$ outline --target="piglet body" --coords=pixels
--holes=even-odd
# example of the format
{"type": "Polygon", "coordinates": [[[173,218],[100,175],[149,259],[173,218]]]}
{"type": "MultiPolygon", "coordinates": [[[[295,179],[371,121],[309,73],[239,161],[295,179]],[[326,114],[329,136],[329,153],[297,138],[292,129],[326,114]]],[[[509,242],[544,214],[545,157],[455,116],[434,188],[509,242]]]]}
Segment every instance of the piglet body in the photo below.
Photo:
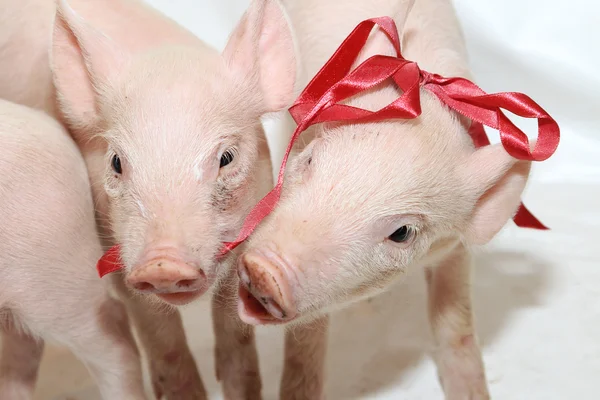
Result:
{"type": "MultiPolygon", "coordinates": [[[[265,29],[263,19],[281,14],[281,8],[272,0],[254,0],[221,54],[160,13],[138,0],[83,1],[26,0],[20,3],[2,0],[0,6],[0,97],[45,110],[63,121],[84,155],[92,185],[99,227],[106,248],[119,243],[124,270],[112,279],[127,307],[149,357],[156,392],[177,399],[200,399],[206,396],[186,342],[179,313],[154,312],[148,303],[187,304],[216,286],[222,292],[232,286],[220,282],[236,276],[227,273],[236,253],[218,259],[223,243],[235,238],[247,213],[272,185],[270,157],[260,118],[263,114],[280,109],[293,100],[293,49],[282,47],[273,37],[290,35],[285,26],[265,29]]],[[[256,382],[256,362],[239,364],[217,356],[223,367],[217,366],[228,398],[260,395],[260,384],[256,382]]],[[[215,329],[227,331],[234,322],[224,303],[215,300],[215,329]]],[[[236,340],[249,344],[241,353],[254,357],[252,332],[244,330],[236,340]]]]}
{"type": "MultiPolygon", "coordinates": [[[[320,398],[323,394],[323,376],[326,330],[314,328],[326,325],[328,312],[381,292],[412,269],[424,269],[428,284],[430,321],[436,343],[439,374],[447,399],[484,399],[489,398],[481,356],[473,328],[469,287],[470,256],[467,246],[488,243],[515,213],[528,176],[530,164],[510,157],[500,144],[475,150],[467,131],[468,125],[425,89],[421,89],[422,116],[411,120],[393,120],[364,124],[319,124],[304,133],[306,146],[298,146],[286,172],[286,180],[278,206],[254,232],[239,263],[239,316],[249,324],[292,324],[286,340],[286,362],[281,389],[282,398],[320,398]]],[[[297,88],[302,88],[360,21],[379,16],[393,16],[401,34],[404,56],[429,72],[469,78],[465,47],[459,25],[450,1],[438,0],[350,2],[286,0],[285,5],[297,42],[302,69],[297,88]]],[[[348,100],[347,104],[370,110],[380,109],[400,96],[401,92],[387,84],[348,100]]],[[[377,31],[369,39],[355,66],[375,54],[395,55],[394,49],[381,31],[377,31]]]]}
{"type": "Polygon", "coordinates": [[[0,397],[7,400],[32,398],[35,381],[45,338],[68,346],[86,365],[98,384],[103,399],[145,399],[139,356],[129,328],[127,316],[123,305],[109,297],[106,284],[97,279],[93,266],[102,251],[96,230],[91,192],[85,165],[77,146],[59,123],[42,112],[0,99],[0,221],[0,330],[2,334],[2,349],[0,355],[0,397]]]}

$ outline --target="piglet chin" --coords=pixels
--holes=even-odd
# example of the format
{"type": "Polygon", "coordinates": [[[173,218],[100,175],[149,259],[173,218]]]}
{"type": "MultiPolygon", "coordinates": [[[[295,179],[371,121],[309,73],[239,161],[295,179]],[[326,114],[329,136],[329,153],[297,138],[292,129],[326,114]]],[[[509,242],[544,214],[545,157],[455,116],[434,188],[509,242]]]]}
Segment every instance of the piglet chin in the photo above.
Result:
{"type": "Polygon", "coordinates": [[[245,323],[252,325],[275,325],[284,324],[294,320],[296,316],[288,317],[283,317],[281,310],[274,309],[269,311],[244,287],[244,285],[240,284],[238,294],[238,313],[241,320],[245,323]]]}
{"type": "Polygon", "coordinates": [[[201,289],[196,291],[183,292],[173,293],[164,293],[156,294],[156,296],[166,303],[176,306],[182,306],[190,303],[194,300],[201,296],[206,290],[201,289]]]}

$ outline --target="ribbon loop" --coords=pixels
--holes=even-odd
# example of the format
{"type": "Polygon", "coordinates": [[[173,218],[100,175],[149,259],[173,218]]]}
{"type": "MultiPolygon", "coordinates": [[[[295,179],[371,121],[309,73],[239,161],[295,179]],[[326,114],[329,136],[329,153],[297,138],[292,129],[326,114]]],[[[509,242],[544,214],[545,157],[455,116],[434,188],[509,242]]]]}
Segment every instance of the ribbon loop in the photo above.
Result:
{"type": "MultiPolygon", "coordinates": [[[[421,113],[418,85],[418,70],[415,64],[404,60],[399,60],[385,56],[373,56],[360,65],[352,72],[332,86],[329,91],[318,101],[323,106],[316,117],[311,120],[311,124],[330,121],[359,122],[366,122],[391,118],[414,118],[421,113]],[[373,88],[391,78],[394,82],[401,81],[397,86],[405,92],[391,103],[377,111],[366,110],[340,103],[353,96],[373,88]],[[401,79],[407,75],[413,78],[411,82],[401,79]]],[[[289,110],[293,118],[298,122],[304,119],[308,111],[315,107],[314,103],[297,102],[289,110]]]]}
{"type": "Polygon", "coordinates": [[[501,141],[507,152],[517,159],[533,161],[543,161],[547,159],[556,151],[560,136],[558,124],[552,119],[548,113],[525,94],[511,92],[492,94],[487,94],[473,83],[463,78],[445,78],[430,73],[425,82],[424,87],[433,93],[443,102],[456,111],[476,121],[499,131],[501,141]],[[538,139],[532,152],[527,135],[520,129],[500,110],[504,109],[520,117],[538,119],[538,139]]]}

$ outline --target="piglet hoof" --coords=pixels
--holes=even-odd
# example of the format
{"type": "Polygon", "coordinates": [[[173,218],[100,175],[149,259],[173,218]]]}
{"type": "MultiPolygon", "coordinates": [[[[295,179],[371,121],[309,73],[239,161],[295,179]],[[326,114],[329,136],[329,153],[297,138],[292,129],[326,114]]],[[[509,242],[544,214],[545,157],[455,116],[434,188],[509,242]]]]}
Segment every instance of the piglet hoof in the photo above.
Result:
{"type": "Polygon", "coordinates": [[[207,394],[193,358],[190,353],[186,356],[182,356],[177,352],[167,354],[160,362],[154,360],[151,365],[152,386],[157,400],[207,400],[207,394]]]}

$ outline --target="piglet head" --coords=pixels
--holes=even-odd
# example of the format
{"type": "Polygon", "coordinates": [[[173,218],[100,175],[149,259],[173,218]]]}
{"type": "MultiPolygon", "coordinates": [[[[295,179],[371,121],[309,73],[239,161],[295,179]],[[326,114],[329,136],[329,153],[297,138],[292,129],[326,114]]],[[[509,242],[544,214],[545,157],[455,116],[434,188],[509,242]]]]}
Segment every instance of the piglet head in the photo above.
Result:
{"type": "Polygon", "coordinates": [[[423,93],[424,114],[414,121],[388,122],[323,129],[320,136],[292,161],[279,205],[263,222],[250,238],[247,251],[239,258],[238,268],[241,284],[238,308],[241,318],[248,323],[257,324],[281,323],[315,315],[382,291],[412,268],[439,260],[461,241],[472,244],[483,244],[490,240],[516,211],[529,172],[529,163],[517,161],[508,155],[501,146],[490,146],[474,151],[464,128],[437,100],[423,93]]]}
{"type": "MultiPolygon", "coordinates": [[[[238,261],[239,289],[238,312],[243,321],[252,324],[275,324],[297,322],[345,305],[388,288],[392,283],[417,266],[438,264],[455,246],[487,243],[516,212],[529,173],[530,163],[516,160],[499,144],[475,150],[466,125],[431,93],[421,90],[422,115],[412,120],[356,124],[330,123],[314,127],[316,138],[294,158],[288,166],[281,199],[274,211],[261,223],[250,238],[247,249],[238,261]]],[[[382,86],[349,101],[351,105],[366,109],[378,109],[390,103],[400,95],[394,87],[382,86]]]]}
{"type": "Polygon", "coordinates": [[[135,51],[108,37],[83,19],[62,0],[59,4],[53,39],[52,66],[61,108],[71,130],[83,148],[90,141],[101,141],[104,155],[100,168],[108,204],[108,216],[114,239],[119,243],[128,286],[142,293],[153,294],[172,305],[185,304],[208,290],[224,273],[217,258],[223,243],[235,237],[245,216],[272,184],[269,153],[260,119],[262,114],[281,109],[292,101],[295,66],[293,48],[284,48],[273,37],[291,35],[286,25],[265,28],[263,20],[266,16],[283,12],[275,1],[256,0],[237,26],[222,55],[195,39],[185,38],[163,46],[145,46],[144,51],[135,51]]]}

